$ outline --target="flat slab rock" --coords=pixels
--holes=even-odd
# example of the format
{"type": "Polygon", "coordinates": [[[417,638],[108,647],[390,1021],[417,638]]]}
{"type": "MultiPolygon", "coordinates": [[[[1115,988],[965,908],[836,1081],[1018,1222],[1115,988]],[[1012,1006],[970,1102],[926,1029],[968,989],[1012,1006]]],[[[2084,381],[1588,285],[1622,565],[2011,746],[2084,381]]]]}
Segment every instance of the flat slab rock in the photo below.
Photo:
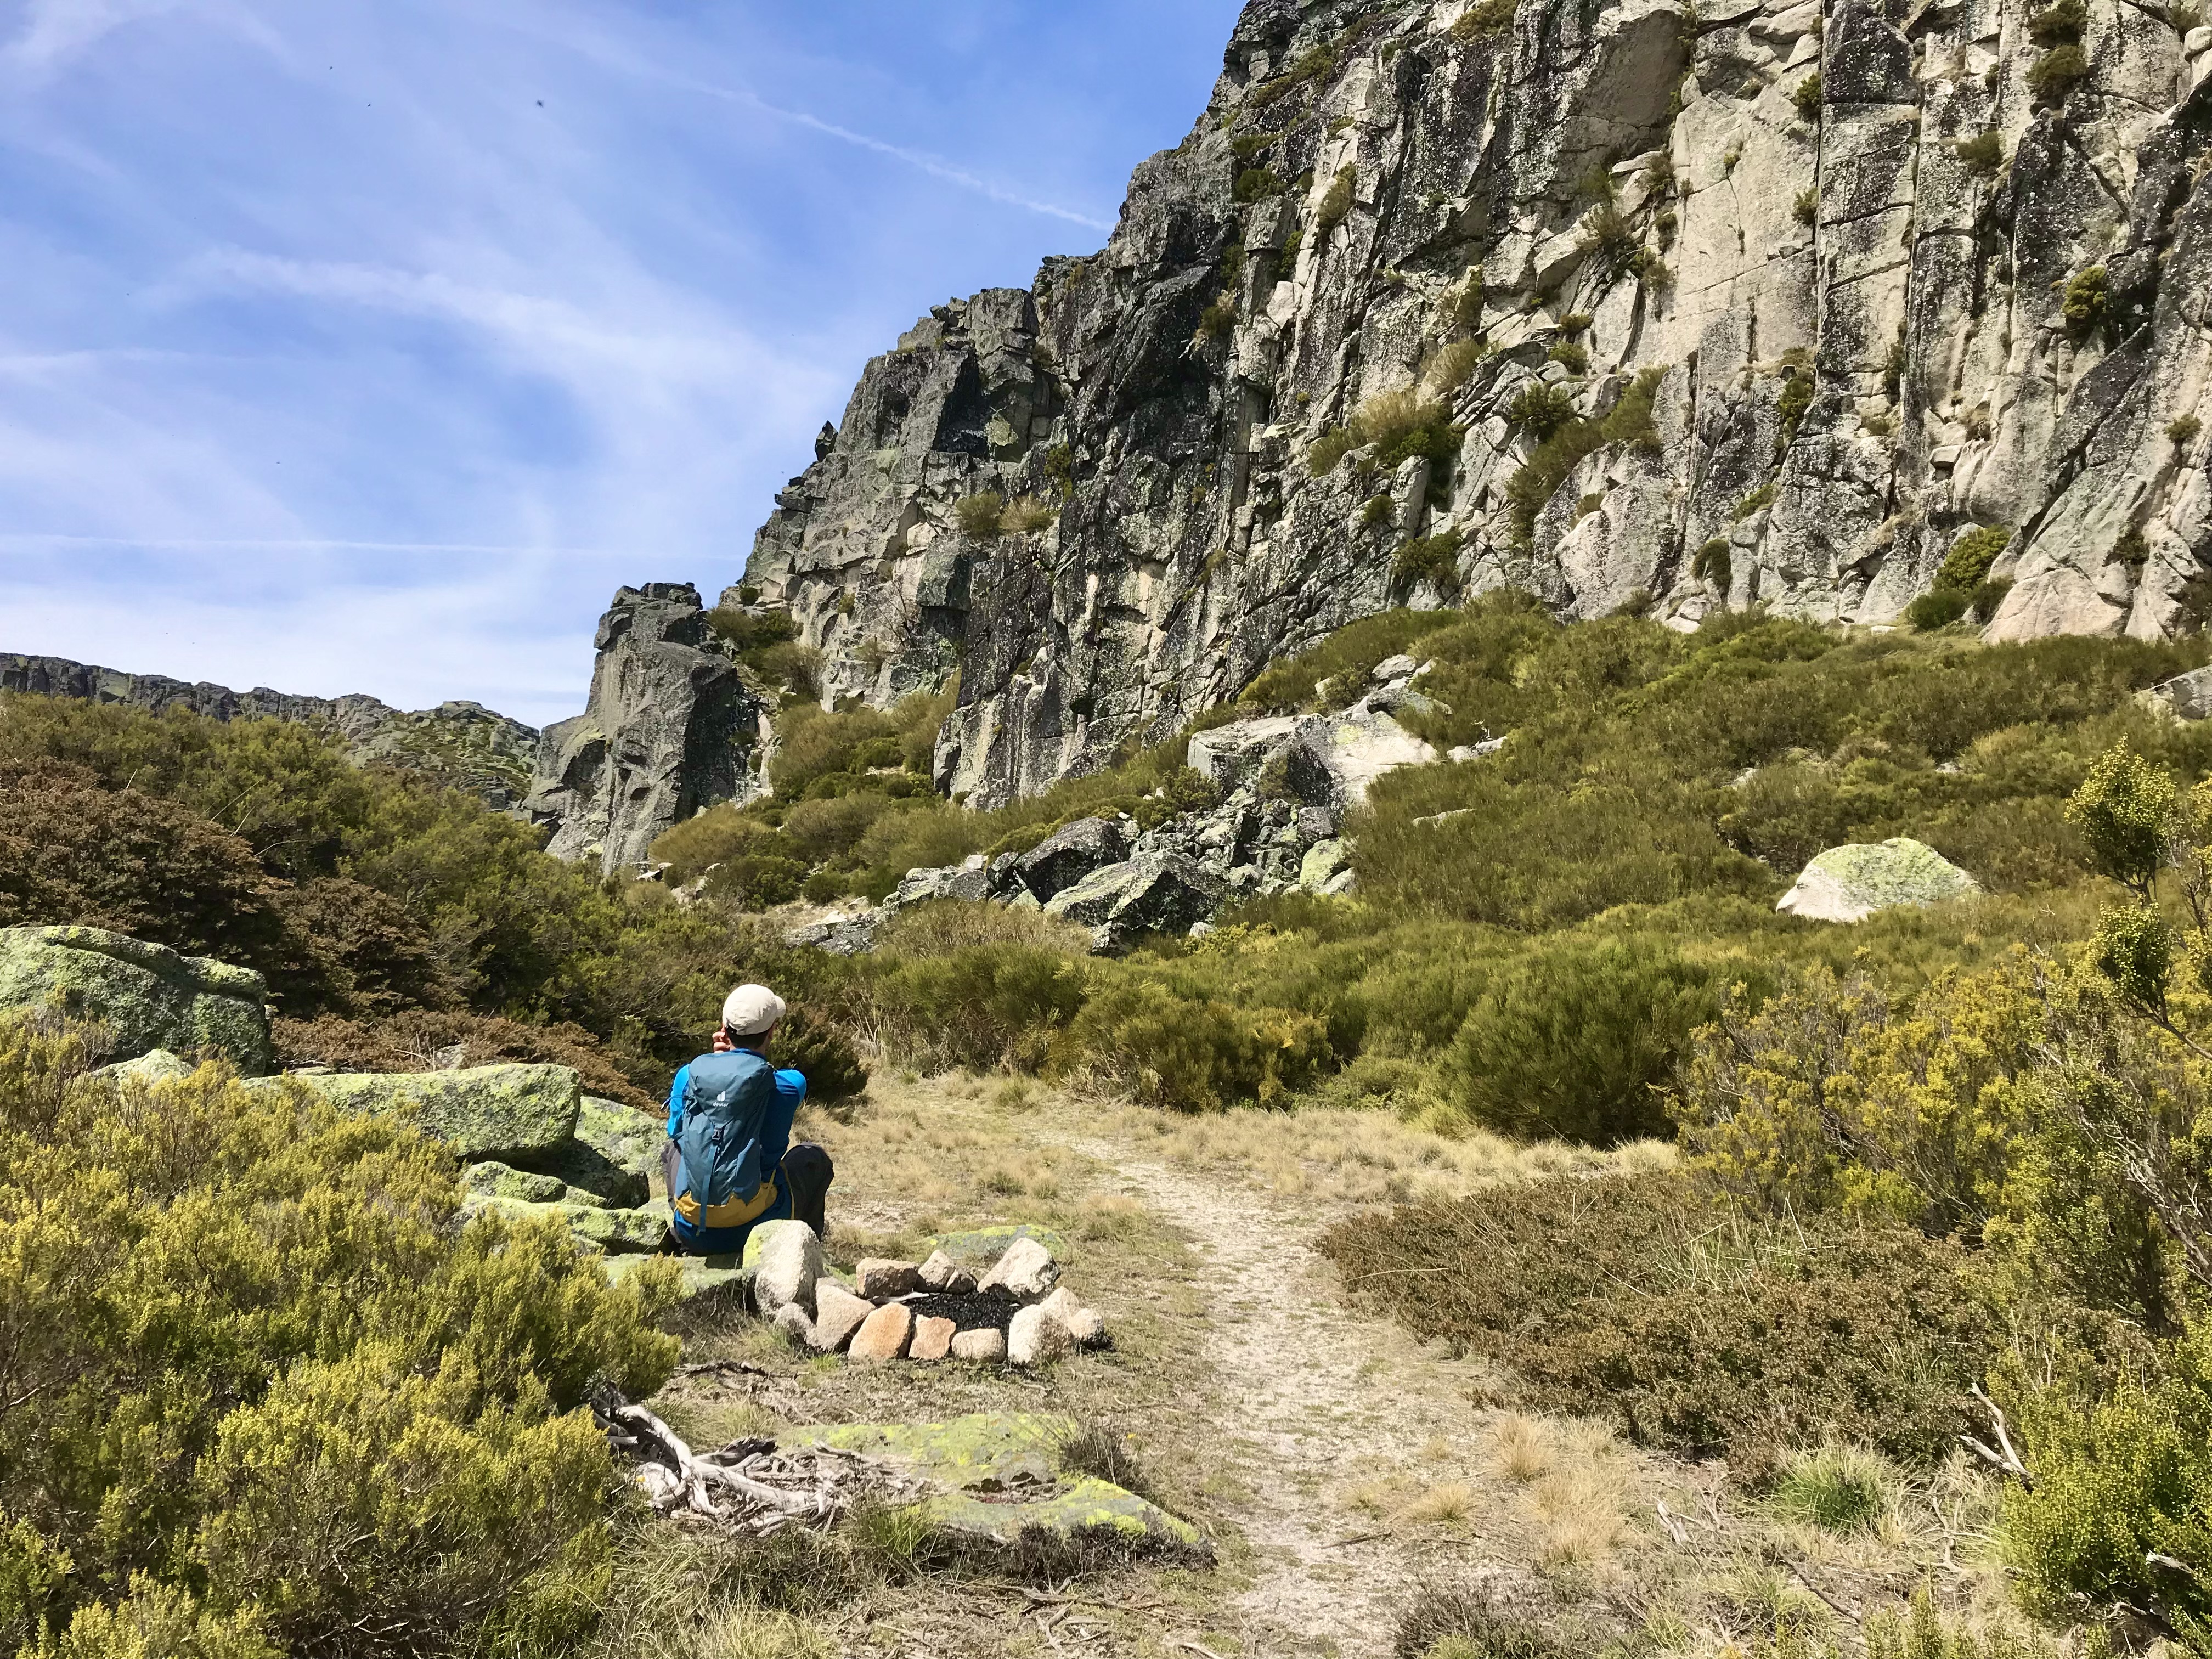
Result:
{"type": "Polygon", "coordinates": [[[1978,881],[1921,842],[1900,837],[1874,844],[1849,844],[1825,851],[1811,860],[1776,907],[1780,912],[1809,919],[1854,924],[1884,908],[1923,906],[1981,892],[1978,881]]]}
{"type": "Polygon", "coordinates": [[[974,1413],[939,1423],[808,1425],[787,1430],[775,1437],[781,1448],[823,1447],[886,1460],[949,1489],[914,1507],[934,1526],[975,1542],[1012,1547],[1027,1532],[1040,1530],[1065,1540],[1102,1530],[1142,1548],[1210,1554],[1209,1544],[1194,1526],[1120,1487],[1063,1468],[1060,1449],[1079,1431],[1074,1419],[1051,1413],[974,1413]]]}
{"type": "Polygon", "coordinates": [[[401,1073],[294,1073],[281,1079],[256,1079],[247,1085],[261,1089],[297,1083],[348,1114],[412,1113],[424,1128],[452,1145],[465,1159],[519,1163],[564,1146],[574,1138],[582,1107],[581,1083],[574,1069],[556,1065],[506,1064],[447,1071],[401,1073]]]}

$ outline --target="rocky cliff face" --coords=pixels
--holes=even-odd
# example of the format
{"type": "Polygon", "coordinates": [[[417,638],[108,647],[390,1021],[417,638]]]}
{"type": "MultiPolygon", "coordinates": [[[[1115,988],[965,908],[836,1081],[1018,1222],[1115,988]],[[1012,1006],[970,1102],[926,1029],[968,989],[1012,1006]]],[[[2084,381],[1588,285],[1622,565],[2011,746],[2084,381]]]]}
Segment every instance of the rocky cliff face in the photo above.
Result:
{"type": "Polygon", "coordinates": [[[606,872],[643,866],[653,840],[672,825],[720,801],[746,800],[764,791],[772,699],[751,683],[709,630],[698,592],[688,584],[654,583],[619,590],[598,628],[596,663],[586,713],[547,728],[541,739],[534,781],[524,809],[532,822],[551,830],[547,851],[567,859],[596,858],[606,872]]]}
{"type": "Polygon", "coordinates": [[[2212,506],[2196,407],[2209,368],[2202,315],[2211,294],[2212,34],[2192,11],[2103,0],[1708,0],[1695,11],[1672,0],[1252,0],[1237,25],[1210,106],[1182,146],[1139,167],[1117,232],[1097,256],[1048,262],[1034,284],[939,307],[866,371],[844,417],[759,535],[744,584],[790,609],[825,657],[825,693],[885,703],[961,670],[960,703],[939,740],[939,782],[981,805],[1037,788],[1234,694],[1265,663],[1364,614],[1514,585],[1571,617],[1646,608],[1676,627],[1755,602],[1817,619],[1885,623],[1936,581],[1975,599],[1998,637],[2057,631],[2153,634],[2200,625],[2211,599],[2212,506]]]}
{"type": "Polygon", "coordinates": [[[136,675],[52,657],[0,653],[0,690],[129,705],[158,714],[177,708],[222,721],[249,717],[283,719],[331,728],[343,738],[355,763],[392,764],[426,773],[443,783],[477,794],[496,810],[514,806],[528,787],[540,736],[535,729],[465,701],[450,701],[431,710],[407,714],[364,694],[331,699],[295,696],[258,687],[246,693],[205,682],[191,684],[161,676],[136,675]]]}

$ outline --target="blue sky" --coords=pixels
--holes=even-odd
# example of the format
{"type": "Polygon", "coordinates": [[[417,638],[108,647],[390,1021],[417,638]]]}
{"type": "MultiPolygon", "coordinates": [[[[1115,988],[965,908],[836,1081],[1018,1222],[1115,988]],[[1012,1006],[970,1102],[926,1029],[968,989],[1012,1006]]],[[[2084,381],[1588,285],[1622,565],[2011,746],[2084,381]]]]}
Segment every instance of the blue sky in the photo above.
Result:
{"type": "Polygon", "coordinates": [[[736,578],[775,489],[811,459],[813,433],[840,413],[860,367],[932,305],[988,285],[1025,285],[1041,257],[1101,246],[1135,162],[1186,132],[1216,76],[1237,0],[0,0],[0,647],[189,678],[327,695],[366,690],[409,708],[468,696],[539,725],[581,708],[595,617],[621,583],[690,579],[710,594],[736,578]]]}

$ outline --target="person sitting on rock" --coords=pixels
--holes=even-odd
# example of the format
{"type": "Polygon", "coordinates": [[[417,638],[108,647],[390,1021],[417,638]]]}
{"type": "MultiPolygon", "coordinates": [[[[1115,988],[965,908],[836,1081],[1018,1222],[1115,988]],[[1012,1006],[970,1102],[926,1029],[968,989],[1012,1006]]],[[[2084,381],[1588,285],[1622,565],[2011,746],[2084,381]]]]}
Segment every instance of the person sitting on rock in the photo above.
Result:
{"type": "Polygon", "coordinates": [[[817,1145],[789,1145],[795,1115],[805,1095],[806,1079],[797,1069],[775,1069],[763,1052],[787,1012],[783,1000],[764,986],[737,986],[726,999],[712,1050],[678,1071],[670,1094],[664,1164],[671,1208],[671,1243],[680,1253],[706,1255],[739,1255],[752,1228],[764,1220],[799,1218],[821,1235],[825,1231],[824,1203],[835,1171],[826,1152],[817,1145]]]}

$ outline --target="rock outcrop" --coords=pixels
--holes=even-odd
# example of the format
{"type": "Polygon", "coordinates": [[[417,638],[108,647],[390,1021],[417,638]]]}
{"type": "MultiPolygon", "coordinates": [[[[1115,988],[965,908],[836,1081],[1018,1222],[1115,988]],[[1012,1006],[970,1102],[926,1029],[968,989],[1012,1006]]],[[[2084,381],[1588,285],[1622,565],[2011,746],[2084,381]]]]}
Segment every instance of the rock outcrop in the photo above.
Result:
{"type": "Polygon", "coordinates": [[[211,959],[185,957],[168,947],[88,927],[22,927],[0,929],[0,1010],[57,1008],[69,1016],[103,1025],[118,1056],[129,1060],[156,1052],[220,1054],[249,1078],[267,1073],[272,1062],[264,980],[259,974],[211,959]]]}
{"type": "Polygon", "coordinates": [[[1856,924],[1883,908],[1923,906],[1979,893],[1981,887],[1973,878],[1921,842],[1899,836],[1879,843],[1849,844],[1824,851],[1809,862],[1777,906],[1778,910],[1804,919],[1856,924]]]}
{"type": "Polygon", "coordinates": [[[645,867],[653,842],[668,829],[719,801],[745,801],[765,791],[771,698],[747,678],[710,630],[698,591],[688,584],[652,583],[619,590],[597,630],[598,657],[586,713],[549,727],[541,738],[534,781],[525,809],[532,822],[550,828],[548,851],[566,859],[596,859],[605,872],[645,867]]]}
{"type": "Polygon", "coordinates": [[[535,729],[467,701],[449,701],[431,710],[405,713],[364,694],[330,699],[290,695],[260,687],[244,693],[206,682],[190,684],[161,676],[133,674],[52,657],[0,653],[0,690],[130,706],[160,714],[176,708],[219,720],[271,717],[312,725],[337,732],[355,763],[393,765],[423,773],[444,784],[475,793],[497,811],[516,805],[528,787],[540,735],[535,729]]]}
{"type": "Polygon", "coordinates": [[[1206,110],[1184,143],[1138,168],[1116,232],[1097,256],[1048,260],[1034,283],[939,306],[866,370],[838,428],[760,532],[744,579],[824,653],[824,692],[884,705],[961,667],[959,701],[936,753],[939,786],[984,806],[1101,764],[1125,741],[1160,739],[1279,658],[1368,613],[1512,585],[1571,618],[1648,610],[1677,628],[1755,603],[1822,622],[1893,619],[1974,526],[2012,532],[1980,597],[1998,638],[2061,630],[2148,635],[2196,625],[2212,607],[2212,480],[2197,406],[2212,362],[2197,320],[2212,291],[2212,52],[2188,15],[2105,0],[2043,9],[2033,1],[1634,0],[1585,7],[1559,0],[1250,0],[1206,110]]]}

